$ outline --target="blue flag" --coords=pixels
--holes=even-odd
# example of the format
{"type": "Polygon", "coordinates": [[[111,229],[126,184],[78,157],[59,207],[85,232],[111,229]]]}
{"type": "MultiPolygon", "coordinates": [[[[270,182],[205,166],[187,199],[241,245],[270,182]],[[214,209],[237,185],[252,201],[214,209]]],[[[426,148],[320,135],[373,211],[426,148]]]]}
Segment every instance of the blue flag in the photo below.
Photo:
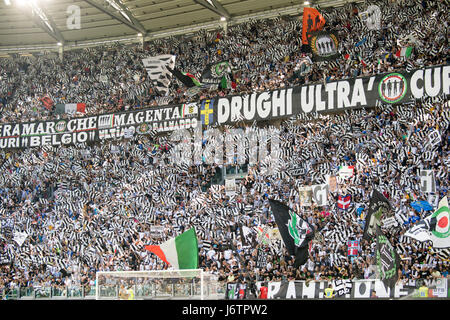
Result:
{"type": "Polygon", "coordinates": [[[426,201],[422,200],[423,201],[419,201],[411,202],[411,207],[414,209],[418,212],[425,211],[433,211],[433,207],[426,201]]]}
{"type": "Polygon", "coordinates": [[[367,38],[365,36],[363,39],[355,44],[355,47],[358,47],[362,45],[366,42],[367,38]]]}

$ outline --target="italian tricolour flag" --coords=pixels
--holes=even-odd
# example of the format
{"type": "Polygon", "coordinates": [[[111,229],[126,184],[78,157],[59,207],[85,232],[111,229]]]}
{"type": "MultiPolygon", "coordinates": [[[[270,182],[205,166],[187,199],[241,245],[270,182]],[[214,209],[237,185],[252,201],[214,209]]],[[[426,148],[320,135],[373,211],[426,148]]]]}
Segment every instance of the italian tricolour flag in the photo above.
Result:
{"type": "Polygon", "coordinates": [[[84,103],[73,103],[69,104],[57,104],[55,108],[55,112],[56,114],[73,113],[77,112],[86,113],[86,104],[84,103]]]}
{"type": "Polygon", "coordinates": [[[159,245],[149,245],[145,246],[145,249],[157,255],[162,260],[173,267],[175,270],[184,269],[198,269],[198,243],[195,228],[191,228],[180,235],[165,242],[159,245]]]}
{"type": "Polygon", "coordinates": [[[341,178],[345,178],[344,179],[353,177],[354,173],[354,166],[339,166],[338,170],[338,174],[341,178]]]}
{"type": "Polygon", "coordinates": [[[408,58],[411,57],[413,47],[403,47],[397,51],[396,54],[397,57],[404,57],[408,58]]]}

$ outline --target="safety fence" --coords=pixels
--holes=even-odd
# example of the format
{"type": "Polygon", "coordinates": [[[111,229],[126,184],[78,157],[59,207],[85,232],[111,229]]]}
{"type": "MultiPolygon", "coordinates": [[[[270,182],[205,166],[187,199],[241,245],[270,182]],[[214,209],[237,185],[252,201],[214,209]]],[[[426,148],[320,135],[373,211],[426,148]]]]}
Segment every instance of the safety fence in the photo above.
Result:
{"type": "MultiPolygon", "coordinates": [[[[417,298],[438,299],[450,299],[449,278],[435,278],[435,279],[400,281],[391,289],[381,281],[375,279],[353,280],[307,281],[295,281],[257,282],[253,285],[248,283],[222,282],[218,283],[214,293],[215,299],[224,300],[269,299],[326,299],[325,290],[331,285],[333,289],[334,299],[370,299],[374,298],[397,299],[413,299],[417,298]],[[264,296],[260,296],[262,286],[266,288],[264,296]]],[[[1,300],[35,299],[72,299],[76,300],[83,299],[96,299],[95,287],[74,286],[68,287],[63,286],[55,287],[22,287],[18,286],[14,288],[0,288],[0,296],[1,300]]],[[[165,286],[154,286],[136,285],[132,288],[136,299],[190,299],[198,295],[196,286],[170,284],[165,286]]],[[[112,299],[118,299],[119,291],[119,286],[107,288],[105,295],[112,299]]]]}

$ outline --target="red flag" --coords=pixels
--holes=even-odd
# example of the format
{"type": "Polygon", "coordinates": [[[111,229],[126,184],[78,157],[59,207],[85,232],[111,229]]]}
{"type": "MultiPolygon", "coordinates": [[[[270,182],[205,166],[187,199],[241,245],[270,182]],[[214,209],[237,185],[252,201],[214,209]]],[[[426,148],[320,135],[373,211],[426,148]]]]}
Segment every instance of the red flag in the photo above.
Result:
{"type": "Polygon", "coordinates": [[[307,7],[309,8],[304,8],[303,12],[303,16],[302,39],[302,43],[304,44],[308,44],[309,42],[309,34],[312,32],[322,30],[322,29],[325,24],[325,20],[323,16],[321,15],[317,9],[307,7]]]}
{"type": "Polygon", "coordinates": [[[149,251],[153,253],[158,256],[158,257],[169,265],[170,265],[169,261],[168,261],[164,252],[161,248],[161,246],[157,245],[146,245],[144,248],[149,251]]]}
{"type": "Polygon", "coordinates": [[[337,204],[338,208],[345,210],[349,208],[351,203],[351,195],[349,195],[343,196],[339,195],[337,204]]]}
{"type": "Polygon", "coordinates": [[[54,103],[52,99],[47,95],[43,97],[42,96],[41,100],[43,103],[44,107],[48,109],[48,110],[52,110],[51,109],[54,103]]]}

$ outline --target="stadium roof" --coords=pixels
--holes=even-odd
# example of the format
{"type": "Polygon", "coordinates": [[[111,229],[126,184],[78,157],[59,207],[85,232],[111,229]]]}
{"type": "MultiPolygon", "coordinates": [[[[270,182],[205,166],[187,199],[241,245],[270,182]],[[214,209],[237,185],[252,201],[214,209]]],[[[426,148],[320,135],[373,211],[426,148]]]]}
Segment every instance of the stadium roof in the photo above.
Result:
{"type": "Polygon", "coordinates": [[[155,38],[194,32],[202,28],[209,29],[216,29],[226,23],[230,25],[253,18],[272,17],[279,15],[301,15],[303,7],[318,4],[322,7],[339,6],[352,1],[336,0],[319,0],[307,2],[300,0],[166,0],[6,0],[0,0],[0,48],[3,52],[8,51],[20,51],[24,49],[56,49],[58,45],[67,48],[104,43],[111,41],[140,41],[143,36],[146,41],[155,38]]]}

